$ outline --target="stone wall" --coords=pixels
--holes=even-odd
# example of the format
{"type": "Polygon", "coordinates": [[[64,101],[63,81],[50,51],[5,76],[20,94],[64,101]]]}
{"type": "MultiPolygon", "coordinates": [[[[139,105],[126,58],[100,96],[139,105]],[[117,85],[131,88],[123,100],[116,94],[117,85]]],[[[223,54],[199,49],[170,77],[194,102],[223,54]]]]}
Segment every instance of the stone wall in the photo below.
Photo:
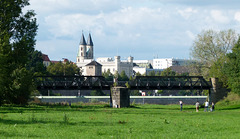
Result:
{"type": "Polygon", "coordinates": [[[210,91],[210,100],[208,101],[216,103],[217,102],[222,99],[226,96],[227,96],[228,91],[225,87],[224,89],[222,83],[221,84],[218,80],[218,78],[211,78],[212,87],[213,87],[210,91]]]}
{"type": "MultiPolygon", "coordinates": [[[[202,104],[206,101],[207,97],[208,96],[130,96],[130,103],[141,104],[159,104],[164,105],[175,104],[179,104],[180,99],[182,102],[183,100],[183,104],[194,105],[198,100],[200,104],[202,104]]],[[[37,97],[43,102],[55,103],[66,102],[70,103],[69,102],[73,103],[80,102],[86,103],[91,102],[101,102],[110,103],[110,96],[84,96],[80,97],[72,96],[39,96],[41,97],[37,97]]]]}

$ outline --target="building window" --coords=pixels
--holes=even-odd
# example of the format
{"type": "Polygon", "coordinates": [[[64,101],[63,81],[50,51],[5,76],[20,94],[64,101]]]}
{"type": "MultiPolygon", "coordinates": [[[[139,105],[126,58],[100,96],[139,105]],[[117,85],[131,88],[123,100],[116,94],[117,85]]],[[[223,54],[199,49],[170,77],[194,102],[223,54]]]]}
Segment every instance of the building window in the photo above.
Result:
{"type": "Polygon", "coordinates": [[[93,67],[89,67],[89,69],[93,69],[93,67]]]}

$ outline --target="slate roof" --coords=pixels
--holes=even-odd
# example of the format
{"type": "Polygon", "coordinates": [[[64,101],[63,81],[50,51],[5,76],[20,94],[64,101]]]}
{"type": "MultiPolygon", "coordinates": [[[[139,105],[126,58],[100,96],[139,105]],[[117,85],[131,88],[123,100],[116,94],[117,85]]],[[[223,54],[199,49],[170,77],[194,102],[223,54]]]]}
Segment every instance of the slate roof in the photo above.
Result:
{"type": "Polygon", "coordinates": [[[80,45],[86,45],[86,41],[85,40],[84,34],[83,33],[80,41],[80,45]]]}
{"type": "Polygon", "coordinates": [[[101,64],[95,61],[93,61],[86,65],[87,66],[94,66],[92,65],[97,66],[103,66],[101,64]]]}
{"type": "Polygon", "coordinates": [[[93,46],[92,37],[91,39],[91,34],[89,33],[87,44],[89,46],[93,46]]]}

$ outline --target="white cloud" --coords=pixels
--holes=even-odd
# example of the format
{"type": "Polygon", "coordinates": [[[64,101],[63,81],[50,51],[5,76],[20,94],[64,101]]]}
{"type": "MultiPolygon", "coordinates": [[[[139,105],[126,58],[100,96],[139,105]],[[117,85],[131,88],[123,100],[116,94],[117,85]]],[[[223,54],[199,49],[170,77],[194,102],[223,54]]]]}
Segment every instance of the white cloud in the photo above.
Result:
{"type": "Polygon", "coordinates": [[[178,13],[186,19],[189,19],[190,15],[191,17],[192,15],[197,13],[199,11],[195,10],[194,10],[190,7],[182,10],[178,10],[178,13]]]}
{"type": "Polygon", "coordinates": [[[218,22],[221,23],[225,24],[228,23],[229,23],[229,18],[227,16],[223,15],[222,11],[218,10],[211,10],[211,12],[210,12],[213,19],[218,22]]]}
{"type": "Polygon", "coordinates": [[[239,22],[240,22],[240,12],[236,12],[234,16],[234,19],[239,22]]]}
{"type": "Polygon", "coordinates": [[[187,30],[186,33],[189,38],[193,40],[194,40],[196,36],[195,37],[194,33],[190,32],[192,31],[187,30]]]}

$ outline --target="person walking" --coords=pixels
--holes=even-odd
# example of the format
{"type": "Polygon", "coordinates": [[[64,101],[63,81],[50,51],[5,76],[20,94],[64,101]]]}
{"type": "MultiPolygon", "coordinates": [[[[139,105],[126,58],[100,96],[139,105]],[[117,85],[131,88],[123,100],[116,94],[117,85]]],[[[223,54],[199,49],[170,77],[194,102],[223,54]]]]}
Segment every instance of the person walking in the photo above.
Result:
{"type": "Polygon", "coordinates": [[[208,113],[208,108],[209,102],[207,100],[205,103],[205,107],[204,112],[206,112],[207,111],[208,113]]]}
{"type": "Polygon", "coordinates": [[[214,111],[215,105],[213,101],[212,104],[212,113],[214,111]]]}
{"type": "Polygon", "coordinates": [[[199,102],[197,100],[196,105],[196,112],[199,112],[199,102]]]}
{"type": "Polygon", "coordinates": [[[180,111],[182,111],[183,102],[181,101],[179,101],[180,105],[180,111]]]}

